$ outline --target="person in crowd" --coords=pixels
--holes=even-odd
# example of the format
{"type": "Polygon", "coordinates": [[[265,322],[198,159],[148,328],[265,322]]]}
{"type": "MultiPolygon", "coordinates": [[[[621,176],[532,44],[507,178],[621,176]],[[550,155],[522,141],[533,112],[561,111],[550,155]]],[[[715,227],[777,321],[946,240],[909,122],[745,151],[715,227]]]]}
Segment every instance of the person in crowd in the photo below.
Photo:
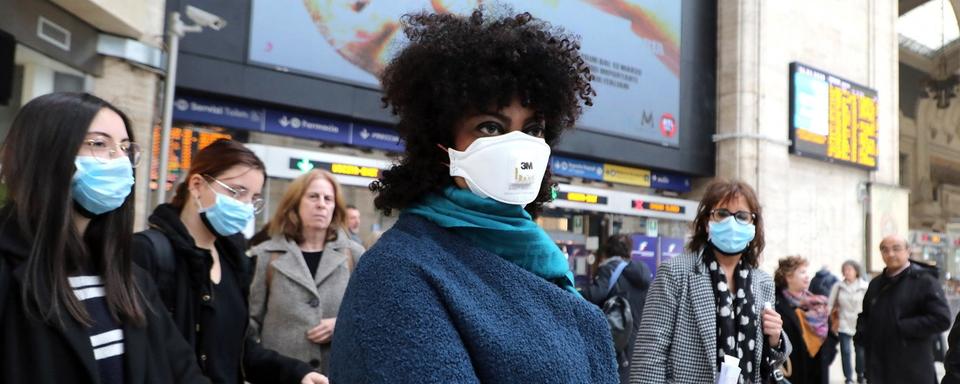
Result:
{"type": "Polygon", "coordinates": [[[326,374],[329,361],[330,342],[335,330],[339,308],[352,270],[364,250],[359,244],[349,239],[345,230],[347,215],[340,185],[331,173],[316,169],[297,177],[287,188],[272,219],[267,226],[271,239],[253,248],[251,253],[258,257],[250,293],[250,327],[265,347],[308,362],[314,368],[326,374]]]}
{"type": "Polygon", "coordinates": [[[358,244],[363,244],[360,234],[361,215],[358,208],[353,205],[346,205],[346,227],[349,238],[358,244]]]}
{"type": "Polygon", "coordinates": [[[853,260],[848,260],[843,263],[841,268],[843,280],[834,286],[829,299],[831,314],[836,313],[835,331],[839,334],[842,364],[846,384],[854,384],[854,351],[855,353],[855,361],[856,383],[861,384],[866,383],[864,372],[864,351],[862,345],[853,342],[853,337],[856,332],[856,320],[862,309],[864,296],[869,285],[862,277],[860,264],[853,260]]]}
{"type": "Polygon", "coordinates": [[[688,252],[661,264],[647,296],[631,364],[630,383],[715,383],[727,357],[739,358],[740,382],[758,383],[769,378],[791,352],[790,340],[782,333],[782,317],[772,308],[775,298],[774,285],[770,275],[757,268],[764,248],[764,223],[760,205],[753,188],[740,181],[717,179],[709,184],[699,205],[693,225],[693,235],[687,247],[688,252]]]}
{"type": "MultiPolygon", "coordinates": [[[[820,270],[816,272],[810,280],[809,289],[810,293],[821,296],[828,297],[833,288],[839,283],[840,279],[830,271],[827,265],[823,265],[820,270]]],[[[838,347],[840,343],[839,336],[836,332],[828,332],[826,338],[820,347],[821,358],[825,361],[826,366],[831,365],[837,355],[838,347]]],[[[828,325],[831,329],[836,328],[837,319],[829,316],[828,325]]]]}
{"type": "MultiPolygon", "coordinates": [[[[632,241],[629,235],[623,234],[617,234],[609,237],[601,249],[601,260],[594,280],[582,293],[584,298],[602,308],[605,302],[614,295],[619,295],[627,299],[633,320],[633,329],[629,338],[630,342],[636,338],[636,331],[639,326],[647,291],[652,281],[652,275],[648,266],[641,262],[631,262],[632,241]],[[618,274],[615,281],[611,281],[614,274],[618,274]]],[[[626,383],[629,378],[630,359],[634,348],[635,343],[629,342],[625,349],[617,351],[621,382],[626,383]]]]}
{"type": "Polygon", "coordinates": [[[826,265],[823,265],[820,270],[818,270],[810,280],[809,285],[810,285],[808,290],[815,295],[828,296],[833,289],[840,281],[840,279],[832,273],[826,265]]]}
{"type": "Polygon", "coordinates": [[[829,384],[829,363],[825,357],[824,348],[829,330],[828,320],[829,316],[828,300],[826,296],[815,294],[809,290],[811,280],[807,271],[808,261],[800,256],[788,256],[779,260],[779,264],[774,276],[777,293],[776,309],[783,319],[783,328],[788,338],[792,340],[793,352],[788,358],[785,375],[790,382],[800,384],[829,384]]]}
{"type": "Polygon", "coordinates": [[[601,311],[578,294],[564,254],[530,215],[550,199],[552,183],[546,172],[551,148],[564,130],[572,127],[592,94],[589,68],[580,54],[576,39],[527,13],[478,9],[467,15],[418,13],[403,16],[402,24],[408,43],[394,57],[381,76],[385,101],[399,117],[398,131],[406,144],[403,159],[372,184],[376,207],[388,215],[395,210],[402,211],[397,222],[360,260],[341,305],[332,347],[330,378],[336,382],[392,383],[561,382],[617,383],[617,366],[609,329],[601,311]]]}
{"type": "Polygon", "coordinates": [[[948,344],[949,348],[946,353],[944,361],[945,374],[940,383],[943,384],[960,384],[960,313],[957,318],[954,319],[953,324],[948,336],[948,344]]]}
{"type": "Polygon", "coordinates": [[[262,347],[249,330],[248,294],[253,272],[251,259],[245,254],[246,242],[241,232],[263,205],[261,192],[265,179],[265,166],[255,154],[238,142],[221,139],[197,152],[185,180],[177,188],[172,202],[159,205],[149,218],[150,229],[134,236],[136,262],[149,271],[158,285],[165,305],[181,333],[193,348],[202,372],[214,383],[240,384],[246,381],[256,383],[325,383],[326,379],[306,363],[262,347]]]}
{"type": "Polygon", "coordinates": [[[1,175],[9,196],[0,211],[0,382],[8,384],[33,383],[206,383],[189,348],[164,310],[158,292],[146,273],[132,264],[131,242],[134,211],[134,168],[139,162],[141,153],[126,114],[102,99],[83,93],[56,93],[39,96],[23,106],[14,119],[3,146],[1,175]]]}
{"type": "Polygon", "coordinates": [[[871,384],[899,383],[935,383],[937,379],[934,364],[933,347],[934,339],[950,327],[950,313],[943,290],[938,283],[938,273],[937,268],[909,260],[910,250],[908,243],[900,235],[889,235],[880,242],[881,255],[886,266],[880,275],[871,280],[863,300],[863,307],[858,319],[855,337],[863,346],[866,353],[866,377],[871,384]]]}

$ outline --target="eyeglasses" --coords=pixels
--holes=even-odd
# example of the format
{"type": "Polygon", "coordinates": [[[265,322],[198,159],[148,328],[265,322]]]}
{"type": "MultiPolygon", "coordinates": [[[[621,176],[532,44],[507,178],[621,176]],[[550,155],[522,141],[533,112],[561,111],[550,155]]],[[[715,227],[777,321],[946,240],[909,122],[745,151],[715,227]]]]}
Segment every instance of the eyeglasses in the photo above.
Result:
{"type": "Polygon", "coordinates": [[[720,209],[715,209],[710,212],[712,220],[717,221],[722,221],[732,216],[733,216],[736,221],[741,224],[752,224],[756,218],[756,214],[748,211],[743,211],[731,212],[726,209],[722,208],[720,209]]]}
{"type": "Polygon", "coordinates": [[[114,143],[112,140],[104,138],[94,138],[83,141],[83,144],[95,158],[101,163],[105,163],[122,155],[128,158],[134,167],[139,165],[141,158],[141,150],[139,145],[133,142],[128,142],[114,143]]]}
{"type": "MultiPolygon", "coordinates": [[[[203,177],[210,179],[228,193],[229,197],[239,201],[240,201],[251,193],[246,188],[238,186],[239,187],[232,187],[221,181],[209,175],[203,175],[203,177]]],[[[259,214],[263,210],[265,202],[261,196],[254,195],[251,199],[251,204],[253,205],[255,214],[259,214]]]]}

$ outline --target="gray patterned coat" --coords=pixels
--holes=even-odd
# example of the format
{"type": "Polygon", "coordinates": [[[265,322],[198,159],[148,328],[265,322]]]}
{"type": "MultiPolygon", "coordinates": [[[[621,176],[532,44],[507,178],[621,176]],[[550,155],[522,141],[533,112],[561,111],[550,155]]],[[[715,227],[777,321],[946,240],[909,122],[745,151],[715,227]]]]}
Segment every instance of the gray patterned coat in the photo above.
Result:
{"type": "Polygon", "coordinates": [[[261,341],[263,346],[287,356],[306,361],[326,375],[329,359],[330,343],[321,345],[313,343],[306,338],[307,331],[319,324],[321,319],[337,317],[342,299],[350,276],[347,253],[352,254],[354,266],[365,250],[341,231],[337,239],[326,244],[315,275],[311,276],[301,250],[297,244],[282,237],[276,237],[253,248],[250,252],[257,256],[256,268],[250,290],[249,304],[250,314],[250,328],[261,341]],[[272,269],[269,288],[266,281],[267,269],[272,269]],[[271,263],[272,253],[278,254],[271,263]]]}
{"type": "MultiPolygon", "coordinates": [[[[703,263],[699,253],[684,253],[659,266],[655,280],[648,293],[632,358],[630,384],[673,383],[715,383],[717,374],[717,335],[716,304],[709,274],[703,263]]],[[[757,334],[753,336],[759,345],[763,345],[766,353],[779,365],[786,359],[792,349],[786,336],[781,332],[782,341],[779,350],[771,349],[764,340],[760,318],[764,302],[775,303],[774,284],[769,274],[760,270],[754,270],[751,282],[757,316],[757,334]]],[[[755,369],[754,383],[760,382],[760,369],[755,369]]],[[[758,353],[754,362],[754,367],[759,367],[762,356],[758,353]]]]}

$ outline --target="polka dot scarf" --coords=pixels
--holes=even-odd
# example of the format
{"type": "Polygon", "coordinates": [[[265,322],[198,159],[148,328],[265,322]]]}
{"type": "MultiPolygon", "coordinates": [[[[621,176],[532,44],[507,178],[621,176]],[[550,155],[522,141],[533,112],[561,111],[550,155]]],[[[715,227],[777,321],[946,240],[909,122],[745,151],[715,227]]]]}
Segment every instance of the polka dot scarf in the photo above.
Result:
{"type": "Polygon", "coordinates": [[[726,277],[712,252],[708,250],[705,254],[704,260],[710,275],[713,290],[717,305],[717,348],[717,367],[718,371],[725,355],[733,356],[740,359],[741,376],[738,383],[749,383],[753,378],[755,354],[761,347],[756,345],[755,337],[757,333],[756,314],[753,304],[753,295],[750,289],[752,269],[744,265],[743,260],[739,261],[734,270],[735,293],[727,286],[726,277]]]}

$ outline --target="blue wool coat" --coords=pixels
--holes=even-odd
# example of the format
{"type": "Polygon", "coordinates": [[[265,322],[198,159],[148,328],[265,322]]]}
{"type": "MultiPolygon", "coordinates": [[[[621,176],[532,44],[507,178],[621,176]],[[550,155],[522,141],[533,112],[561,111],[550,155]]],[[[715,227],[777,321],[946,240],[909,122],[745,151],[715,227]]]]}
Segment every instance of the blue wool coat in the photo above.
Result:
{"type": "Polygon", "coordinates": [[[618,383],[614,349],[606,320],[596,306],[523,269],[416,215],[406,213],[361,259],[351,279],[342,302],[334,334],[329,376],[334,383],[618,383]]]}

